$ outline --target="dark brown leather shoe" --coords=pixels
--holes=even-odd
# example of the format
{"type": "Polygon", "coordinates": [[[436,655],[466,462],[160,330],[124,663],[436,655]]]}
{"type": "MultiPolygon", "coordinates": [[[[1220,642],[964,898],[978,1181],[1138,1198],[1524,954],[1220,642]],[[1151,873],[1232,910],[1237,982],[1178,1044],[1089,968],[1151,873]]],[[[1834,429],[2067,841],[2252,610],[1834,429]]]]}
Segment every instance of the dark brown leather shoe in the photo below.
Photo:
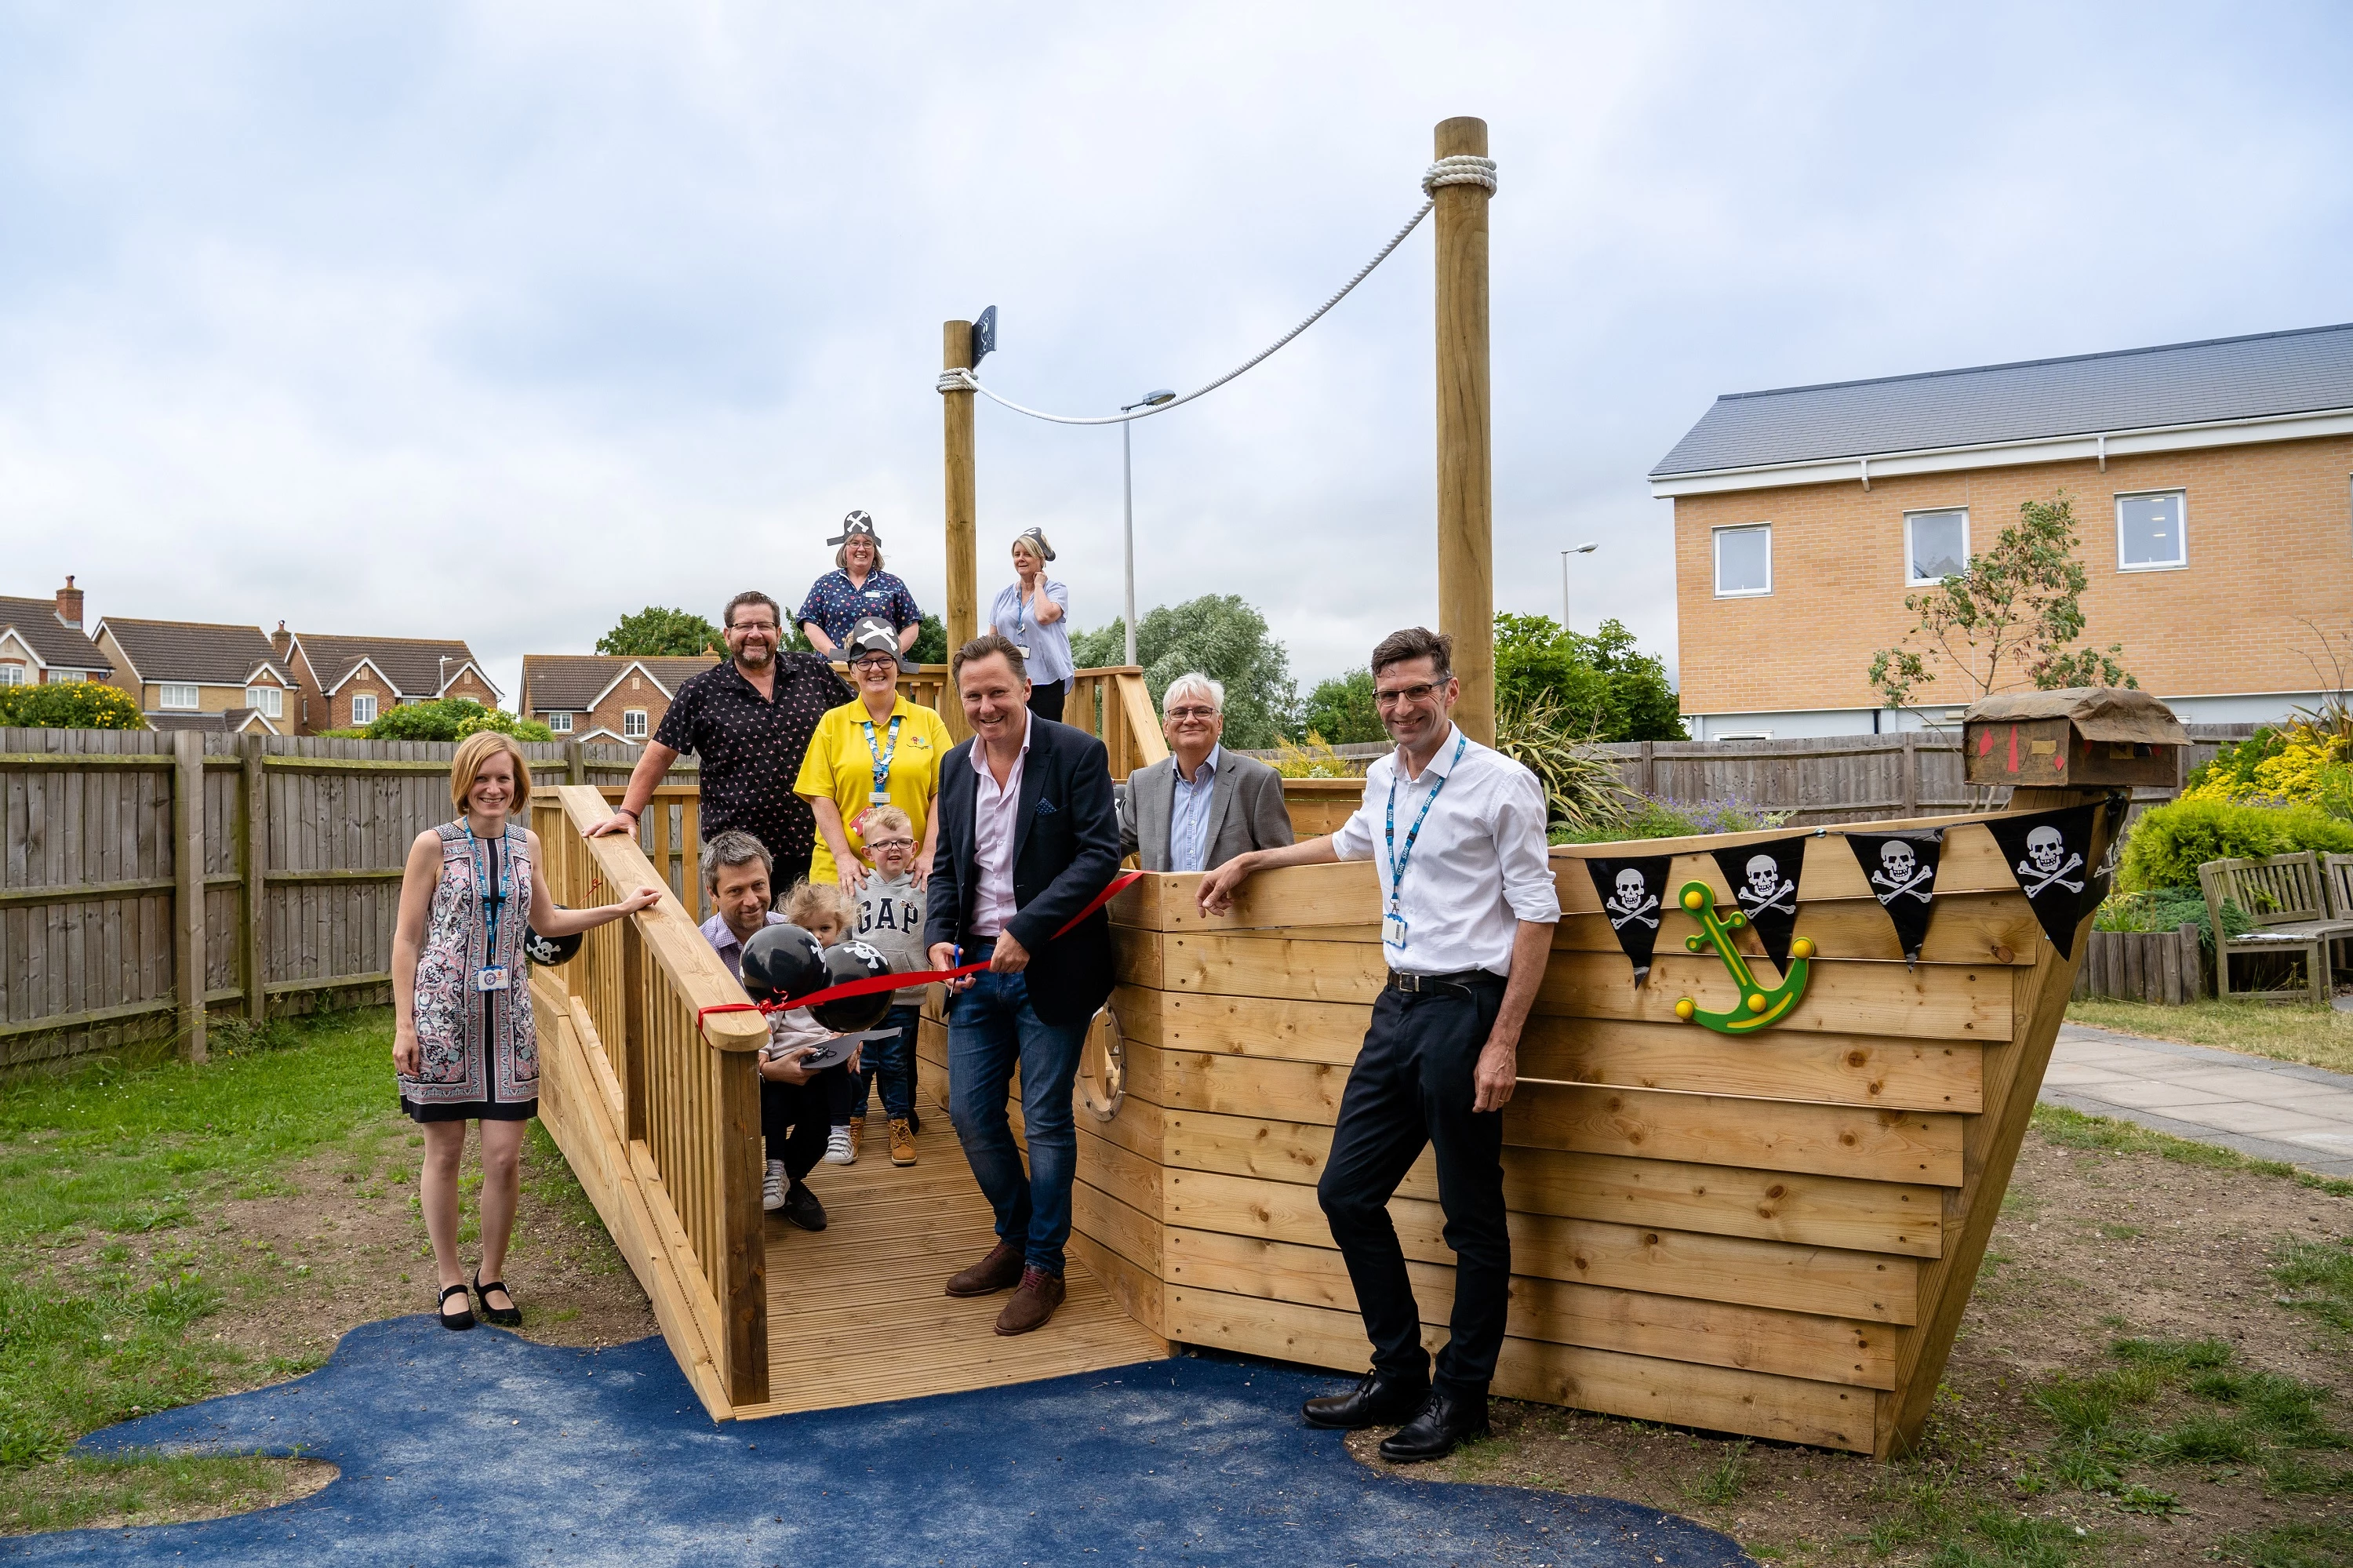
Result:
{"type": "Polygon", "coordinates": [[[983,1296],[1011,1287],[1020,1281],[1023,1274],[1023,1255],[1020,1250],[1000,1240],[982,1260],[952,1277],[945,1286],[945,1294],[951,1297],[965,1298],[983,1296]]]}
{"type": "Polygon", "coordinates": [[[1019,1335],[1043,1327],[1066,1298],[1067,1288],[1062,1277],[1036,1267],[1026,1267],[1022,1273],[1018,1287],[998,1318],[994,1332],[1001,1336],[1019,1335]]]}

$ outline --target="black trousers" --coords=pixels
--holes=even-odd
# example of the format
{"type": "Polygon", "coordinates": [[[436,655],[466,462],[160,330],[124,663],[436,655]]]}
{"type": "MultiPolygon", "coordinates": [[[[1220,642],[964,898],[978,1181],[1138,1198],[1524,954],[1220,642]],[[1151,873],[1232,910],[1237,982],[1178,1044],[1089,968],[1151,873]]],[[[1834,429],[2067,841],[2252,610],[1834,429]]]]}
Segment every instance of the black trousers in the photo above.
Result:
{"type": "Polygon", "coordinates": [[[1065,702],[1071,683],[1067,678],[1057,682],[1034,683],[1027,706],[1031,713],[1054,722],[1062,722],[1065,702]]]}
{"type": "Polygon", "coordinates": [[[761,1080],[761,1118],[766,1158],[783,1161],[790,1182],[798,1184],[822,1158],[826,1150],[830,1123],[829,1107],[836,1081],[848,1078],[847,1063],[821,1071],[806,1085],[794,1085],[765,1078],[761,1080]]]}
{"type": "Polygon", "coordinates": [[[1456,1255],[1456,1285],[1449,1341],[1438,1358],[1435,1382],[1448,1392],[1464,1397],[1483,1396],[1492,1380],[1506,1323],[1511,1252],[1500,1167],[1503,1112],[1473,1113],[1475,1064],[1500,1009],[1504,986],[1500,982],[1416,995],[1384,990],[1377,1001],[1369,1031],[1345,1086],[1329,1160],[1317,1193],[1351,1277],[1378,1371],[1412,1381],[1429,1375],[1430,1361],[1420,1340],[1420,1315],[1387,1203],[1426,1145],[1434,1149],[1446,1244],[1456,1255]]]}

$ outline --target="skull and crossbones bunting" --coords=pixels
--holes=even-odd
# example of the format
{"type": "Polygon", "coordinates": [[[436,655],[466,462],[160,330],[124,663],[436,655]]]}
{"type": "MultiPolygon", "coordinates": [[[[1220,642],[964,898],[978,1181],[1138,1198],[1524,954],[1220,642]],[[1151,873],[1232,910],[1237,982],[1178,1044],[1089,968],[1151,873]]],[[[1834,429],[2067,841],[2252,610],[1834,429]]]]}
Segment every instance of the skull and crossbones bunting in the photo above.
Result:
{"type": "Polygon", "coordinates": [[[1799,834],[1767,842],[1715,850],[1712,854],[1733,892],[1734,902],[1758,936],[1771,962],[1786,974],[1798,904],[1798,883],[1802,869],[1805,843],[1811,834],[1799,834]]]}
{"type": "Polygon", "coordinates": [[[1936,829],[1880,833],[1851,832],[1842,835],[1847,839],[1874,897],[1890,916],[1908,964],[1915,966],[1934,909],[1934,889],[1944,830],[1936,829]]]}
{"type": "Polygon", "coordinates": [[[2043,930],[2063,958],[2072,958],[2072,945],[2082,916],[2097,900],[2095,869],[2089,860],[2096,817],[2104,803],[2096,801],[2042,812],[1997,814],[1985,823],[2043,930]]]}
{"type": "Polygon", "coordinates": [[[1601,913],[1609,920],[1620,947],[1633,965],[1635,986],[1642,986],[1650,970],[1664,906],[1663,897],[1670,874],[1671,856],[1658,855],[1608,859],[1595,858],[1585,861],[1602,907],[1601,913]]]}

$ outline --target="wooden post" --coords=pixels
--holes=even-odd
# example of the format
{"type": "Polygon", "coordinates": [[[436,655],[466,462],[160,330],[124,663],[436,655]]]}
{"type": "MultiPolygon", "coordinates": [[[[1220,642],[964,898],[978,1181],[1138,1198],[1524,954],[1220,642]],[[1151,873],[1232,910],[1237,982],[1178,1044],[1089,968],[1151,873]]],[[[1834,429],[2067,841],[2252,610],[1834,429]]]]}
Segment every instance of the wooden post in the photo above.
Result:
{"type": "Polygon", "coordinates": [[[1918,731],[1906,731],[1902,737],[1901,779],[1903,816],[1907,819],[1920,814],[1918,731]]]}
{"type": "Polygon", "coordinates": [[[584,744],[576,739],[565,741],[564,747],[564,757],[567,783],[576,785],[588,783],[584,744]]]}
{"type": "MultiPolygon", "coordinates": [[[[1489,189],[1474,183],[1440,185],[1434,192],[1436,235],[1436,336],[1439,629],[1453,638],[1453,668],[1462,688],[1454,720],[1468,736],[1486,745],[1494,740],[1494,683],[1489,330],[1489,189]]],[[[1487,156],[1487,126],[1480,118],[1460,117],[1441,122],[1435,129],[1435,156],[1487,156]]]]}
{"type": "Polygon", "coordinates": [[[266,877],[268,867],[268,824],[262,736],[249,734],[242,737],[242,803],[241,870],[243,877],[242,970],[247,1017],[257,1025],[266,1022],[268,1005],[265,952],[266,877]]]}
{"type": "Polygon", "coordinates": [[[183,729],[173,734],[175,952],[178,1030],[182,1051],[189,1061],[201,1065],[207,1060],[206,1035],[205,871],[203,734],[183,729]]]}
{"type": "MultiPolygon", "coordinates": [[[[944,617],[949,655],[978,634],[976,544],[976,461],[974,421],[976,393],[956,389],[944,394],[945,527],[944,531],[945,600],[944,617]]],[[[953,320],[943,323],[943,369],[971,369],[971,323],[953,320]]],[[[952,689],[944,694],[939,709],[952,737],[960,741],[969,734],[959,698],[952,689]]]]}

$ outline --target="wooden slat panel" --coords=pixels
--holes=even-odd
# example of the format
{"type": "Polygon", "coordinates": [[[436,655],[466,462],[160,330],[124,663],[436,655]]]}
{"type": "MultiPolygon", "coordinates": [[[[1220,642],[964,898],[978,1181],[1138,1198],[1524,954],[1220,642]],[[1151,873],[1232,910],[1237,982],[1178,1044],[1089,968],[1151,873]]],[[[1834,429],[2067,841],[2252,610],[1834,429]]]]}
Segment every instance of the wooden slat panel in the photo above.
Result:
{"type": "Polygon", "coordinates": [[[1981,1046],[1969,1042],[1902,1040],[1884,1036],[1771,1031],[1736,1040],[1688,1025],[1532,1017],[1522,1037],[1519,1068],[1524,1076],[1837,1105],[1971,1113],[1981,1108],[1981,1046]]]}
{"type": "MultiPolygon", "coordinates": [[[[2007,893],[1937,893],[1931,925],[1920,955],[1922,962],[2006,965],[2028,962],[2041,930],[2024,896],[2013,889],[2007,893]]],[[[1809,896],[1800,905],[1794,935],[1811,938],[1820,953],[1831,958],[1902,961],[1904,956],[1891,919],[1872,897],[1818,899],[1809,896]]],[[[1614,929],[1599,910],[1566,914],[1556,928],[1553,946],[1556,951],[1620,952],[1614,929]]],[[[1671,903],[1658,936],[1661,951],[1678,949],[1684,938],[1702,932],[1698,920],[1671,903]]],[[[1736,938],[1742,951],[1761,956],[1765,949],[1753,929],[1744,929],[1736,938]]],[[[1723,908],[1734,907],[1728,894],[1719,894],[1723,908]]]]}
{"type": "MultiPolygon", "coordinates": [[[[2008,969],[1925,964],[1908,974],[1900,964],[1818,960],[1810,968],[1806,996],[1775,1030],[1879,1034],[1917,1039],[2001,1040],[2009,1037],[2011,1017],[2008,969]]],[[[1621,954],[1556,953],[1547,968],[1535,1011],[1560,1016],[1677,1022],[1673,1009],[1678,997],[1692,996],[1704,1011],[1727,1011],[1739,1001],[1730,978],[1715,958],[1662,952],[1643,989],[1633,988],[1630,966],[1621,954]]]]}

